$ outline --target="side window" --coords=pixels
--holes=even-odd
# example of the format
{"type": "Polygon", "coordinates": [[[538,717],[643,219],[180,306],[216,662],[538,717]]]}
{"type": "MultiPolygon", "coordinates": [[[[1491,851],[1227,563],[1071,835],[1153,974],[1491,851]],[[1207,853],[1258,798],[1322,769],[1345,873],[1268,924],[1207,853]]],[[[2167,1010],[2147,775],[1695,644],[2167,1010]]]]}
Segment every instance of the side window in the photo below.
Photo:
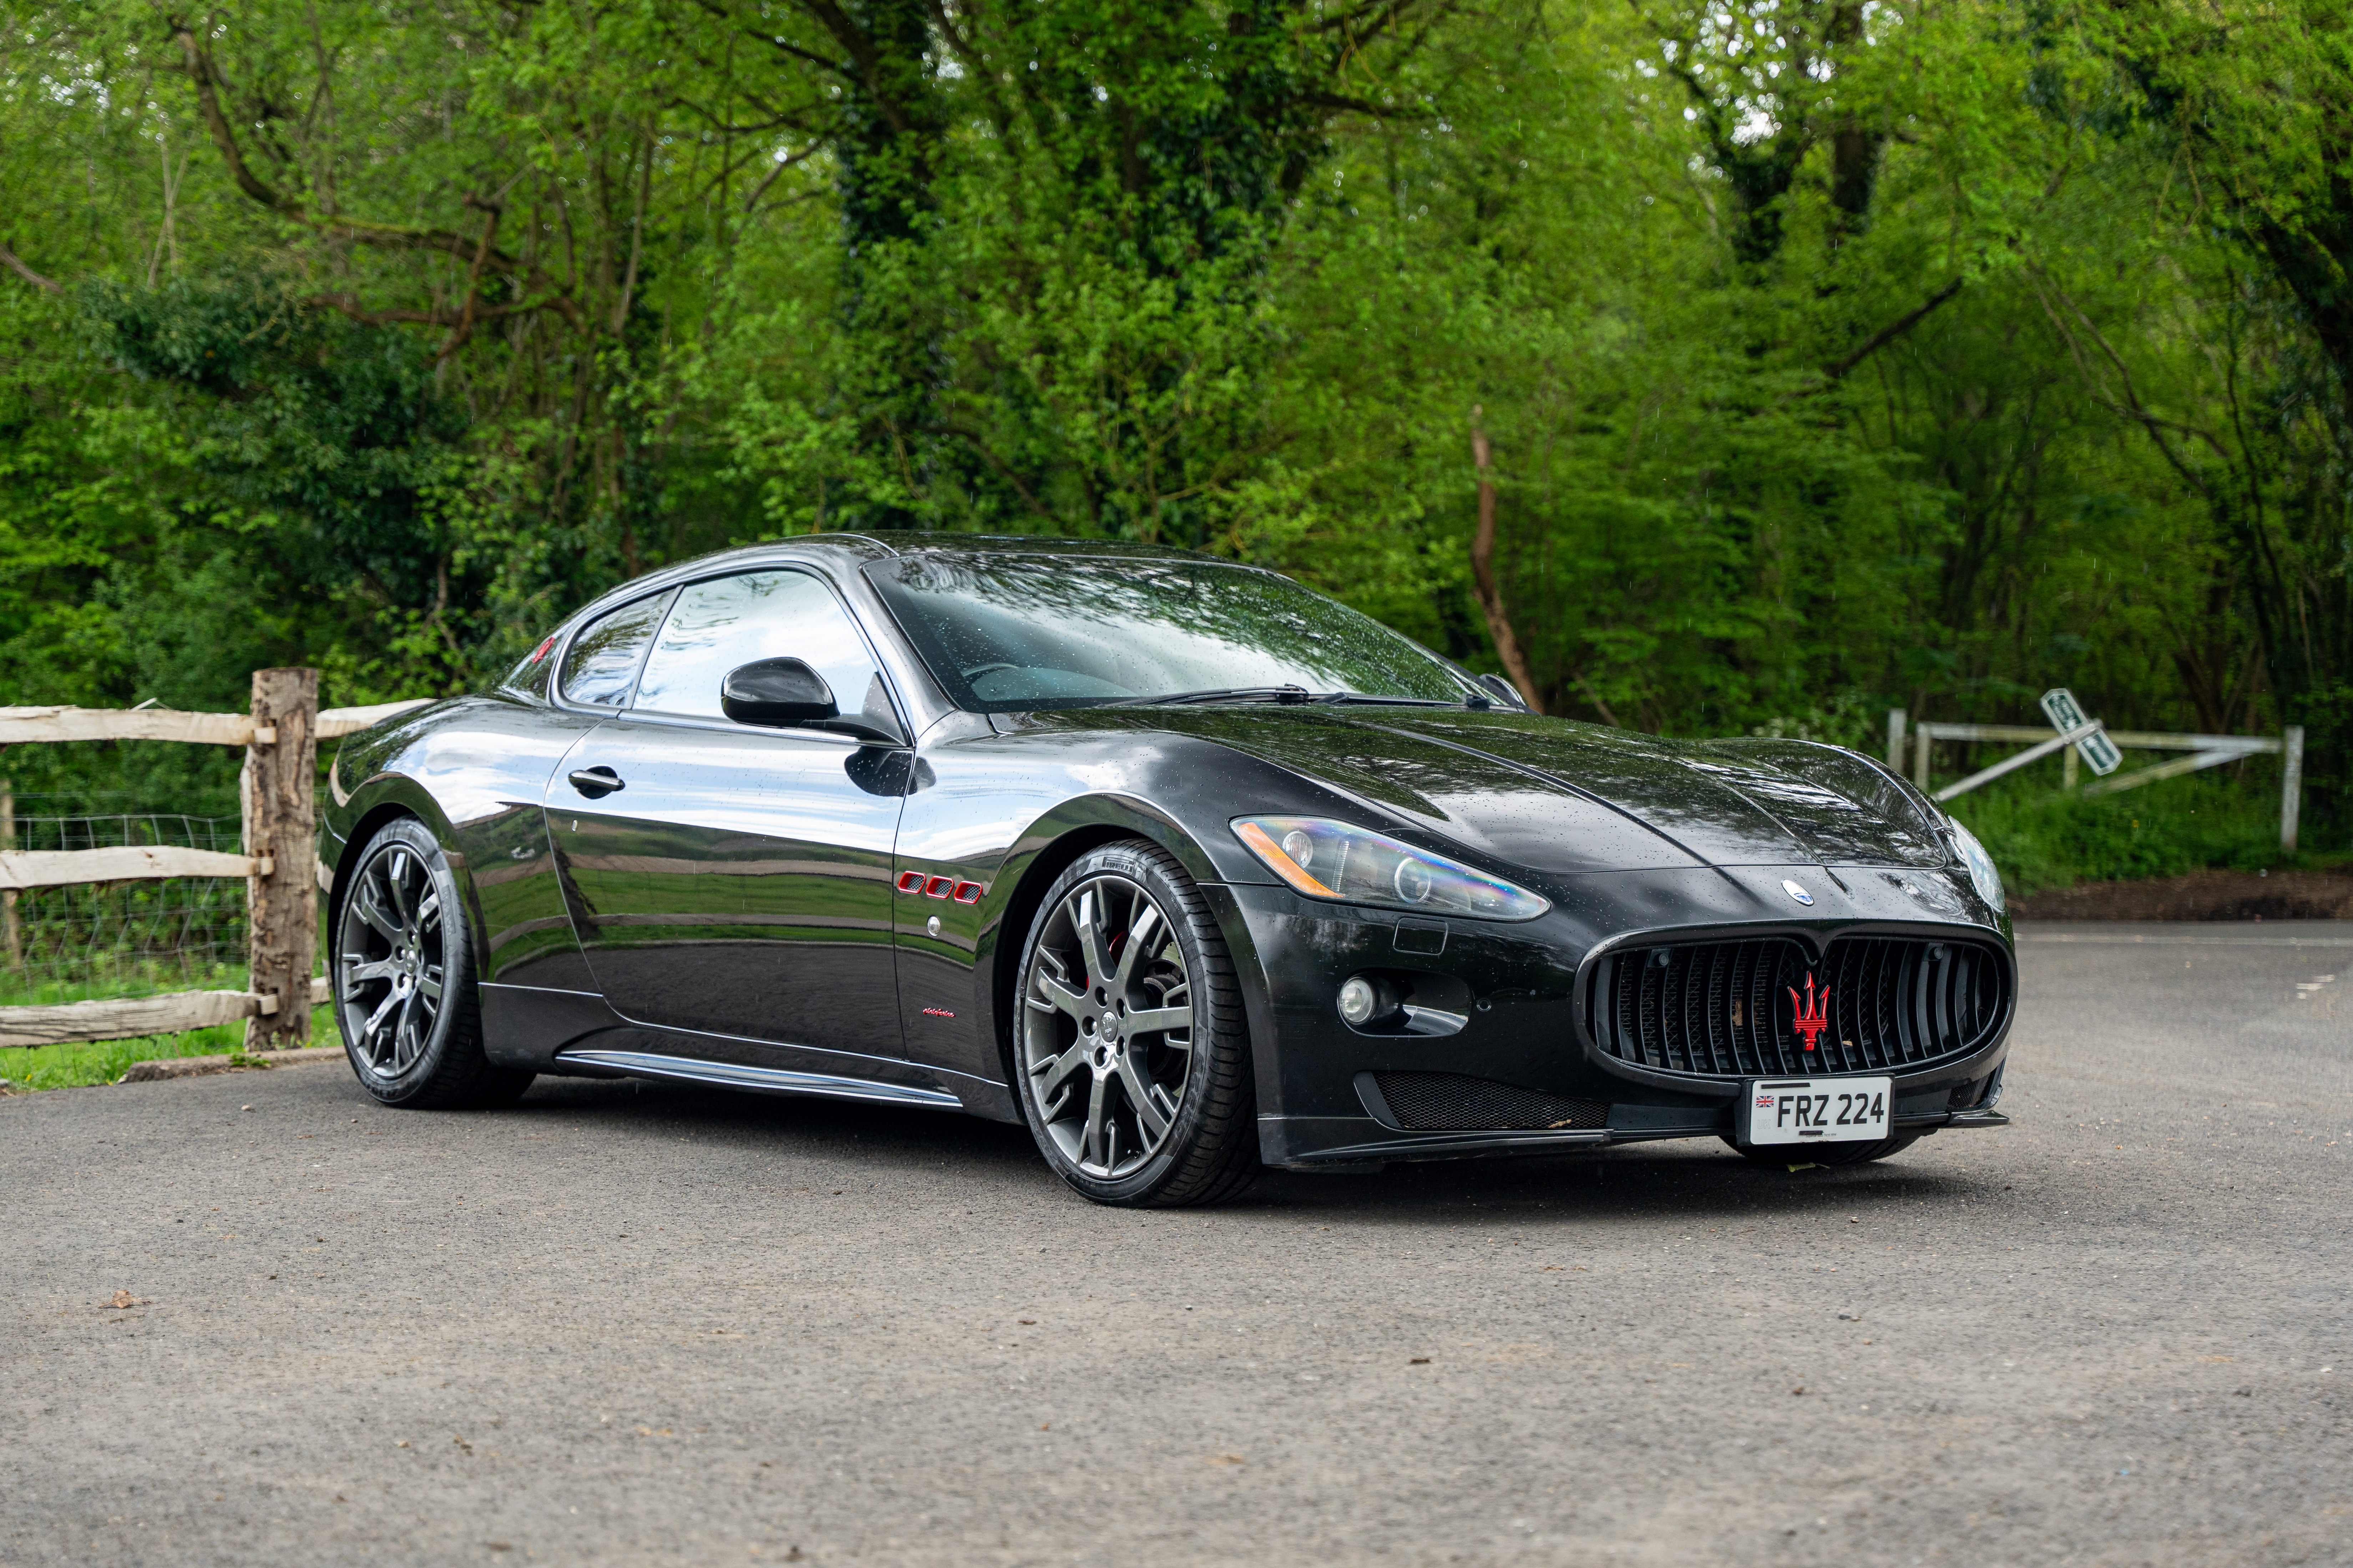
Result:
{"type": "Polygon", "coordinates": [[[648,646],[671,596],[659,593],[618,607],[592,623],[575,638],[566,654],[562,672],[562,692],[572,701],[618,708],[625,705],[648,646]]]}
{"type": "Polygon", "coordinates": [[[648,658],[634,706],[640,710],[721,718],[720,689],[726,674],[742,665],[766,658],[789,657],[805,660],[826,680],[840,710],[856,713],[877,670],[861,634],[824,582],[801,571],[772,570],[707,581],[683,587],[648,658]]]}

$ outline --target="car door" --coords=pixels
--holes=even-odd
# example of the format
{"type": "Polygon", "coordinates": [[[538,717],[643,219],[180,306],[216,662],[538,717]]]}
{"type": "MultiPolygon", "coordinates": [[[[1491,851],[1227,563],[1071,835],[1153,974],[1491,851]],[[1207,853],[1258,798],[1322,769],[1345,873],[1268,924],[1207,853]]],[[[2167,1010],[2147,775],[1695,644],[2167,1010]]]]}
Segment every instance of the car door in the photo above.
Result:
{"type": "MultiPolygon", "coordinates": [[[[720,685],[729,670],[764,658],[797,657],[824,677],[840,706],[856,712],[881,679],[870,646],[832,590],[818,575],[794,568],[770,568],[686,584],[666,599],[617,712],[572,752],[548,791],[550,837],[569,871],[575,926],[597,986],[619,1014],[642,1024],[862,1056],[902,1057],[891,929],[891,863],[902,798],[883,750],[833,732],[736,725],[720,711],[720,685]]],[[[584,664],[584,683],[594,696],[599,677],[584,664]]]]}

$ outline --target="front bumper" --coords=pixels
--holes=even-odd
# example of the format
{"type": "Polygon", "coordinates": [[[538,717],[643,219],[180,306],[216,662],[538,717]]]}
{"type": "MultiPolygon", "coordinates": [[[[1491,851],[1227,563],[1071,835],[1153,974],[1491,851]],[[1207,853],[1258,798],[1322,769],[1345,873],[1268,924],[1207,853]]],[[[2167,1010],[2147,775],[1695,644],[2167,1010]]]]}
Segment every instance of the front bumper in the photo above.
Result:
{"type": "MultiPolygon", "coordinates": [[[[1307,900],[1281,887],[1233,884],[1208,889],[1238,963],[1257,984],[1245,985],[1255,1050],[1261,1159],[1270,1165],[1305,1170],[1363,1169],[1390,1162],[1547,1153],[1630,1142],[1729,1136],[1741,1079],[1663,1075],[1620,1063],[1593,1048],[1576,1019],[1579,966],[1596,945],[1630,932],[1793,931],[1821,941],[1853,932],[1968,936],[2009,947],[2007,933],[1942,873],[1905,872],[1913,884],[1938,878],[1927,892],[1877,874],[1845,876],[1801,921],[1784,918],[1783,877],[1805,873],[1819,887],[1822,870],[1811,867],[1592,875],[1539,921],[1513,925],[1465,921],[1440,923],[1307,900]],[[1455,1074],[1596,1107],[1576,1128],[1505,1131],[1428,1131],[1406,1127],[1368,1083],[1388,1073],[1455,1074]],[[1335,994],[1349,975],[1366,971],[1423,978],[1453,1032],[1360,1033],[1338,1017],[1335,994]]],[[[1910,1132],[2006,1125],[1997,1110],[2009,1026],[2007,1018],[1984,1047],[1894,1079],[1894,1127],[1910,1132]]]]}

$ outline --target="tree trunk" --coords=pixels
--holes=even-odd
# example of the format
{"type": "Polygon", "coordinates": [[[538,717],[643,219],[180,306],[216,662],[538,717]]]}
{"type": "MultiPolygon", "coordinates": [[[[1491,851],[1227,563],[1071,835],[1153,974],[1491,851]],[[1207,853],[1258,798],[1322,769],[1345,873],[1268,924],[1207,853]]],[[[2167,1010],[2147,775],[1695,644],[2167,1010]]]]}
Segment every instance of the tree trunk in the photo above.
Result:
{"type": "Polygon", "coordinates": [[[1544,708],[1504,605],[1493,568],[1496,496],[1491,475],[1491,449],[1480,420],[1482,410],[1474,405],[1472,447],[1478,479],[1478,521],[1472,551],[1474,590],[1500,659],[1509,679],[1534,711],[1543,713],[1544,708]]]}

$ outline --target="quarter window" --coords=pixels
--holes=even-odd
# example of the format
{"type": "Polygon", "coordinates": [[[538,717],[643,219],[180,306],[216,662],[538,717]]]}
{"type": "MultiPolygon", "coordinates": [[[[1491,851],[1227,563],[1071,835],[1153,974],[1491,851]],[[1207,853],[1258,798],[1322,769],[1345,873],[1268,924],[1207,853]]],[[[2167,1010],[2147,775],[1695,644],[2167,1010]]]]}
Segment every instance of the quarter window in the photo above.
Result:
{"type": "Polygon", "coordinates": [[[565,697],[575,702],[617,708],[625,706],[648,647],[671,595],[659,593],[618,607],[592,623],[575,637],[566,654],[562,673],[562,689],[565,697]]]}

